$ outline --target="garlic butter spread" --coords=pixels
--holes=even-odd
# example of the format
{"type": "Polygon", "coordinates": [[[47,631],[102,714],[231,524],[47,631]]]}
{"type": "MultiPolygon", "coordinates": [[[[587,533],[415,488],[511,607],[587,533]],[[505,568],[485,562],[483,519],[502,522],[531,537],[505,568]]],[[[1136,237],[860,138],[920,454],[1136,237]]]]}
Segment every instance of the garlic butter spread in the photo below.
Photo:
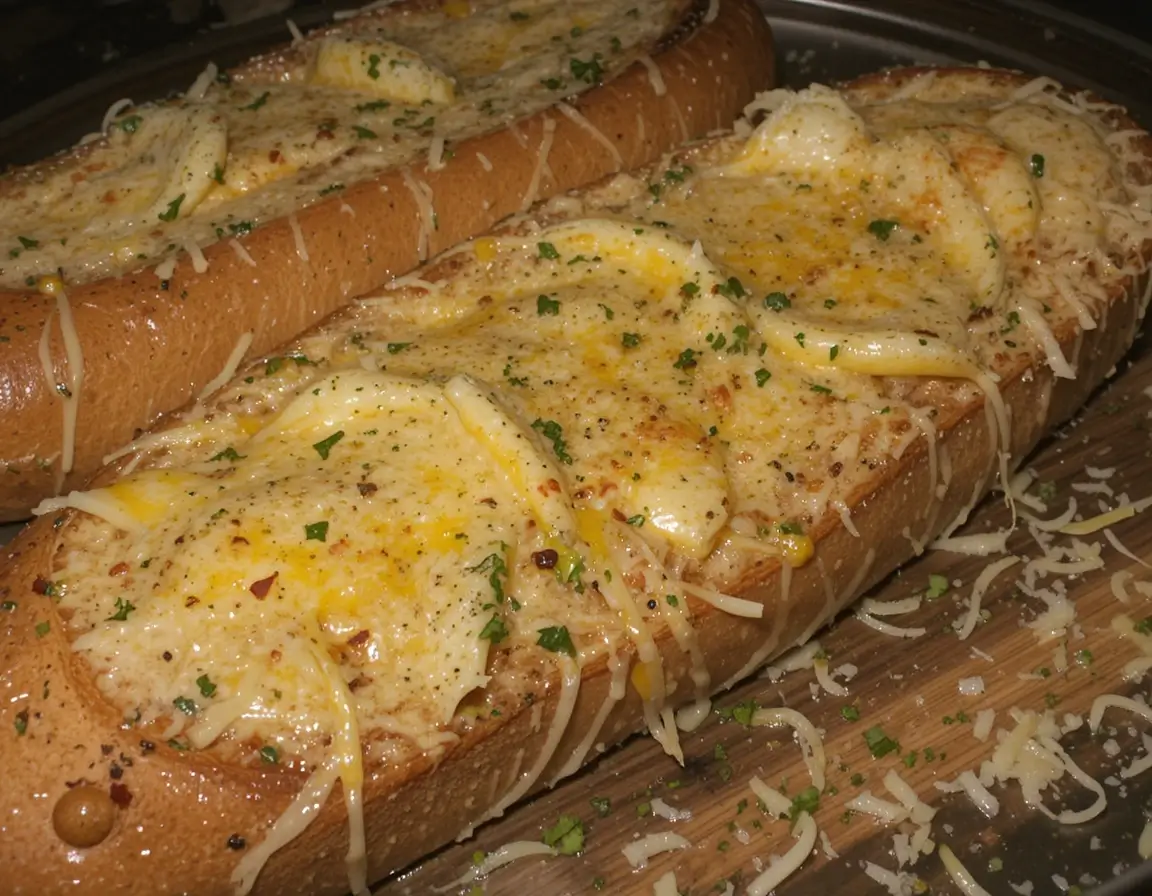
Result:
{"type": "Polygon", "coordinates": [[[437,169],[460,140],[502,127],[606,80],[641,57],[674,22],[683,5],[663,0],[556,2],[479,0],[430,9],[362,15],[298,43],[273,60],[230,75],[201,77],[181,99],[118,109],[101,134],[67,154],[0,178],[0,287],[19,288],[35,285],[36,277],[62,271],[66,282],[81,282],[122,274],[189,252],[195,261],[203,247],[223,238],[242,237],[262,223],[282,217],[395,166],[422,161],[437,169]]]}
{"type": "MultiPolygon", "coordinates": [[[[583,665],[628,647],[627,684],[643,697],[647,726],[673,756],[679,741],[655,636],[668,630],[692,660],[695,691],[675,696],[706,707],[713,683],[691,625],[704,601],[723,611],[757,617],[764,608],[733,593],[755,563],[804,565],[820,547],[809,536],[850,515],[863,490],[917,441],[926,442],[933,481],[946,487],[952,468],[934,441],[939,413],[984,398],[1002,445],[1010,427],[996,383],[1023,356],[1075,375],[1052,333],[1075,320],[1092,327],[1143,238],[1140,188],[1126,179],[1125,150],[1089,113],[1043,86],[943,97],[925,76],[893,103],[873,104],[823,88],[765,94],[752,112],[764,120],[581,197],[552,201],[544,215],[466,244],[240,376],[171,429],[143,437],[126,471],[110,485],[45,503],[42,513],[70,506],[86,512],[65,528],[55,583],[77,652],[93,667],[100,690],[135,724],[158,724],[177,749],[210,749],[241,764],[285,763],[309,773],[308,799],[322,802],[337,778],[354,794],[370,768],[448,747],[468,726],[490,723],[510,691],[509,675],[526,664],[558,669],[561,693],[545,752],[554,750],[571,712],[583,665]]],[[[308,823],[296,803],[236,869],[239,888],[249,886],[265,857],[308,823]]],[[[500,800],[497,811],[536,782],[547,754],[500,800]]],[[[358,813],[352,800],[350,870],[356,881],[358,813]]],[[[770,642],[754,658],[761,662],[787,645],[770,642]]]]}

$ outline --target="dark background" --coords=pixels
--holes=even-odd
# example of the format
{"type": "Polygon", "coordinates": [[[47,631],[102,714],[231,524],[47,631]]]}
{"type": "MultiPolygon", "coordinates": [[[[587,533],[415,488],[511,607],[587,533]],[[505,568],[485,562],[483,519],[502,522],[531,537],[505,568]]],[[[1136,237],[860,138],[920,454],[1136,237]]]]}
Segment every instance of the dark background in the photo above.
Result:
{"type": "MultiPolygon", "coordinates": [[[[288,15],[304,29],[324,21],[332,10],[360,6],[361,0],[91,0],[0,0],[0,169],[9,164],[30,161],[68,145],[97,126],[108,103],[125,95],[141,102],[186,87],[209,59],[223,67],[237,63],[252,53],[289,37],[281,22],[288,15]]],[[[1152,45],[1152,6],[1145,0],[1099,0],[1093,3],[1074,0],[986,0],[979,25],[966,28],[988,45],[1013,46],[1025,39],[1018,32],[1023,24],[1066,11],[1089,21],[1058,25],[1062,41],[1077,30],[1096,31],[1102,25],[1129,40],[1127,48],[1099,54],[1105,57],[1121,54],[1152,60],[1152,48],[1131,47],[1132,37],[1152,45]],[[1003,7],[1003,17],[986,12],[1003,7]]],[[[885,0],[881,5],[903,18],[962,31],[966,13],[956,11],[974,0],[885,0]]],[[[1118,85],[1114,58],[1079,59],[1069,69],[1100,76],[1100,82],[1122,90],[1128,103],[1152,96],[1152,78],[1120,76],[1126,83],[1118,85]]],[[[813,16],[826,28],[841,23],[835,0],[759,0],[771,13],[803,19],[813,16]]],[[[817,68],[791,67],[789,78],[828,77],[817,68]]],[[[847,6],[868,7],[872,0],[847,0],[847,6]]],[[[959,58],[968,60],[971,49],[959,53],[959,58]]]]}

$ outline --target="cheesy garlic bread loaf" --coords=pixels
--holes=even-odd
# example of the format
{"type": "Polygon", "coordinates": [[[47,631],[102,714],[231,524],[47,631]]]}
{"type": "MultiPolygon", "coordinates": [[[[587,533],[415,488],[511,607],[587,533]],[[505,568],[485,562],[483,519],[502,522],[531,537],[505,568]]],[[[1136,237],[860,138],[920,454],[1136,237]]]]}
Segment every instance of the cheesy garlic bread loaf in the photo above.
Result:
{"type": "Polygon", "coordinates": [[[838,90],[820,86],[761,95],[734,133],[676,151],[654,166],[552,201],[348,307],[137,441],[86,489],[50,501],[10,549],[3,593],[0,803],[0,854],[18,893],[76,892],[338,893],[365,888],[583,766],[597,751],[645,727],[677,761],[683,739],[708,715],[711,696],[812,635],[865,589],[959,521],[1055,424],[1071,415],[1126,351],[1146,303],[1148,138],[1115,108],[1047,81],[986,69],[907,69],[863,79],[838,90]]]}

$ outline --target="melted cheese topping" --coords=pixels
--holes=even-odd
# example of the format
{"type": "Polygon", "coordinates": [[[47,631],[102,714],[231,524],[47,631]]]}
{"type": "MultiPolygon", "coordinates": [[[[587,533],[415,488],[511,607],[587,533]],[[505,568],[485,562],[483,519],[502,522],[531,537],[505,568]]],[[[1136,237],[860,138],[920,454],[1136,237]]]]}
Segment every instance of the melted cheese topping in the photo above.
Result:
{"type": "Polygon", "coordinates": [[[640,59],[651,64],[643,51],[672,24],[676,5],[665,0],[643,0],[623,6],[597,0],[569,3],[540,0],[514,4],[491,0],[469,4],[461,16],[448,16],[434,7],[388,15],[367,14],[342,22],[339,32],[315,35],[266,60],[229,75],[217,75],[212,66],[181,99],[135,107],[118,102],[99,135],[72,154],[0,178],[0,287],[21,288],[38,275],[61,271],[69,283],[125,273],[175,256],[182,246],[206,247],[214,241],[239,235],[396,166],[428,158],[434,144],[445,159],[445,140],[456,141],[499,128],[594,86],[640,59]]]}
{"type": "MultiPolygon", "coordinates": [[[[601,658],[613,668],[606,708],[636,689],[650,730],[671,755],[681,757],[673,710],[686,702],[704,708],[712,682],[691,626],[705,606],[755,617],[750,601],[731,595],[756,565],[780,570],[780,601],[768,638],[749,660],[749,669],[782,649],[791,574],[817,551],[806,530],[839,521],[866,484],[918,441],[934,444],[939,409],[992,400],[1000,373],[1046,354],[1011,315],[1040,256],[1049,253],[1043,276],[1080,288],[1087,252],[1107,280],[1137,246],[1064,233],[1059,214],[1024,214],[1014,157],[993,152],[993,182],[1012,196],[994,200],[971,153],[1011,141],[994,130],[1011,109],[972,104],[926,106],[919,99],[872,108],[821,88],[766,99],[774,112],[746,138],[719,140],[531,219],[458,248],[439,263],[362,302],[190,411],[175,429],[142,441],[120,480],[44,504],[42,512],[68,505],[87,512],[64,530],[57,579],[74,646],[95,670],[97,686],[131,718],[237,762],[259,762],[253,743],[271,747],[312,775],[307,794],[272,827],[261,857],[298,832],[339,776],[354,824],[349,874],[358,881],[359,743],[374,757],[443,750],[467,724],[501,724],[489,708],[523,709],[514,675],[528,667],[559,691],[541,752],[518,760],[474,817],[496,812],[534,787],[563,737],[586,665],[601,658]],[[658,641],[667,634],[689,658],[694,688],[671,689],[658,641]],[[942,125],[963,129],[955,167],[942,125]],[[108,570],[120,562],[128,571],[109,586],[108,570]]],[[[817,788],[824,778],[821,738],[803,719],[779,710],[758,712],[757,722],[797,725],[817,788]]],[[[1097,151],[1073,128],[1065,143],[1044,143],[1053,172],[1067,169],[1065,156],[1097,151]]],[[[1050,324],[1076,320],[1081,310],[1051,291],[1050,324]]],[[[575,770],[605,720],[603,708],[592,730],[560,768],[575,770]]],[[[992,410],[988,419],[1006,441],[1008,420],[992,410]]],[[[245,884],[260,870],[253,859],[238,872],[245,884]]]]}

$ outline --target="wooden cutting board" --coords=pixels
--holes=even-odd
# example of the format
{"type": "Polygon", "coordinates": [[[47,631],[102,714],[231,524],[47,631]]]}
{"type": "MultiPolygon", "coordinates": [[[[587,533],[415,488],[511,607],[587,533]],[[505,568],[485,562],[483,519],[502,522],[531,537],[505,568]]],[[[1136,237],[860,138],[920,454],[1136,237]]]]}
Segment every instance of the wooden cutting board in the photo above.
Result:
{"type": "MultiPolygon", "coordinates": [[[[872,630],[849,613],[818,637],[833,670],[850,663],[858,669],[844,698],[822,692],[811,670],[790,671],[777,681],[757,676],[716,699],[717,710],[747,701],[798,709],[823,731],[829,783],[814,817],[838,856],[830,859],[819,844],[799,871],[776,891],[780,894],[888,892],[861,871],[866,860],[894,871],[893,838],[901,829],[846,812],[845,803],[865,790],[892,801],[880,780],[893,768],[938,812],[932,824],[933,840],[948,844],[988,893],[1009,895],[1030,881],[1037,896],[1089,889],[1140,863],[1137,848],[1152,790],[1152,772],[1121,781],[1120,769],[1145,752],[1140,735],[1151,726],[1132,713],[1110,708],[1098,735],[1084,725],[1060,741],[1080,767],[1103,783],[1108,805],[1098,818],[1077,826],[1061,825],[1026,807],[1017,783],[991,788],[1002,804],[995,818],[985,818],[964,794],[944,794],[934,787],[989,758],[997,737],[981,742],[972,735],[977,711],[995,709],[995,728],[1012,728],[1011,708],[1084,716],[1100,693],[1147,694],[1147,681],[1124,682],[1121,668],[1141,653],[1111,629],[1112,618],[1124,612],[1137,621],[1152,614],[1152,600],[1137,593],[1130,581],[1152,581],[1152,513],[1151,509],[1110,527],[1116,539],[1142,561],[1126,558],[1099,531],[1080,540],[1101,543],[1104,567],[1077,576],[1049,576],[1043,583],[1063,582],[1078,619],[1067,641],[1042,642],[1028,625],[1045,606],[1014,587],[1024,561],[998,576],[982,602],[984,621],[962,642],[953,627],[964,614],[974,581],[992,559],[930,550],[873,591],[875,600],[899,600],[925,591],[932,575],[948,577],[948,593],[888,622],[927,629],[919,639],[897,638],[872,630]],[[877,725],[900,749],[874,759],[863,735],[877,725]],[[1112,592],[1112,576],[1129,572],[1132,603],[1123,605],[1112,592]],[[958,681],[982,678],[984,693],[965,697],[958,681]]],[[[761,813],[747,780],[754,774],[793,797],[811,783],[790,729],[749,728],[715,713],[696,733],[684,736],[685,767],[666,756],[651,738],[639,735],[562,785],[514,808],[506,816],[375,890],[383,896],[427,893],[462,876],[480,851],[491,851],[513,840],[536,840],[564,814],[579,816],[586,830],[584,851],[576,857],[525,858],[493,872],[476,892],[515,894],[652,893],[655,880],[674,870],[680,893],[720,893],[731,880],[740,894],[773,854],[780,855],[793,843],[788,822],[761,813]],[[620,850],[635,837],[670,830],[684,836],[692,847],[654,857],[646,870],[633,871],[620,850]],[[691,820],[672,822],[650,812],[653,798],[692,813],[691,820]]],[[[1152,494],[1152,339],[1141,336],[1123,369],[1094,397],[1082,415],[1043,444],[1026,465],[1052,499],[1046,517],[1059,516],[1073,497],[1086,518],[1096,515],[1126,493],[1133,502],[1152,494]]],[[[935,852],[907,868],[922,881],[915,892],[959,893],[935,852]]],[[[996,531],[1012,522],[1002,496],[992,495],[957,534],[996,531]]],[[[1066,776],[1043,793],[1049,809],[1085,809],[1095,796],[1066,776]]],[[[1023,524],[1008,541],[1008,551],[1029,559],[1041,553],[1023,524]]],[[[1071,536],[1056,535],[1057,544],[1071,544],[1071,536]]]]}

